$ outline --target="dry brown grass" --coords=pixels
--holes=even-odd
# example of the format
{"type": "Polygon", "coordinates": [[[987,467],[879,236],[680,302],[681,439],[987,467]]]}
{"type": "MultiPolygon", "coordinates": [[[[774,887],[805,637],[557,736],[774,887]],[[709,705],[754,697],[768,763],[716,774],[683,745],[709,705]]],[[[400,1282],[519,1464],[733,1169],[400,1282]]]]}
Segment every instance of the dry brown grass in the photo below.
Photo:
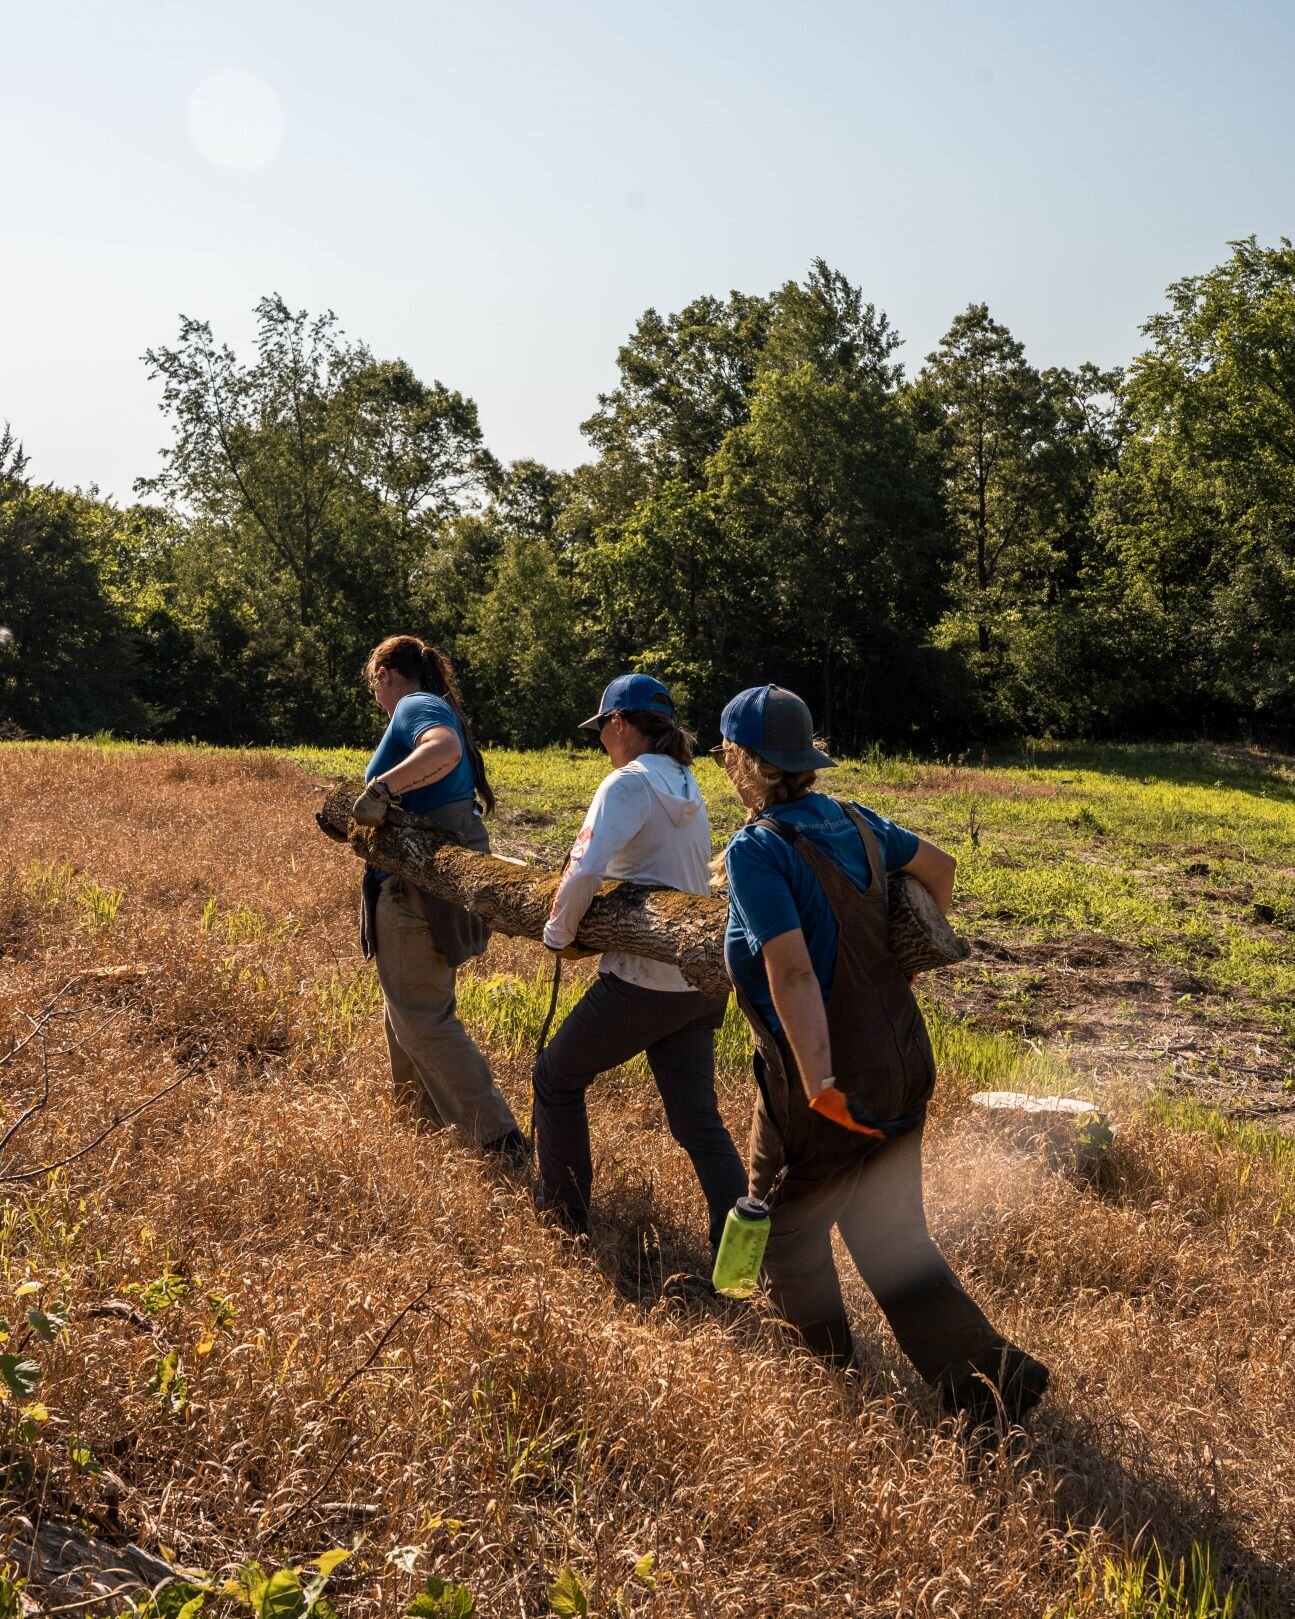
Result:
{"type": "MultiPolygon", "coordinates": [[[[1089,1188],[992,1142],[952,1092],[937,1106],[930,1135],[930,1203],[940,1240],[990,1314],[1054,1367],[1055,1387],[1026,1446],[979,1464],[943,1429],[863,1294],[852,1297],[873,1377],[849,1390],[802,1358],[759,1314],[678,1296],[662,1277],[704,1265],[701,1206],[687,1166],[636,1083],[622,1075],[593,1097],[599,1203],[593,1256],[579,1256],[536,1220],[525,1186],[498,1176],[447,1137],[419,1138],[390,1110],[378,1018],[350,1018],[341,991],[361,981],[354,945],[355,860],[315,834],[316,789],[301,771],[258,756],[0,748],[0,1034],[15,1034],[76,971],[129,963],[138,973],[75,983],[46,1031],[52,1101],[17,1137],[8,1166],[56,1159],[189,1066],[194,1077],[53,1180],[0,1188],[0,1316],[67,1292],[73,1324],[62,1345],[38,1349],[49,1421],[12,1453],[9,1495],[217,1568],[245,1557],[300,1558],[365,1532],[362,1553],[336,1577],[342,1612],[399,1614],[416,1580],[383,1563],[392,1547],[421,1546],[418,1569],[466,1581],[484,1616],[547,1614],[547,1586],[565,1564],[581,1574],[594,1610],[717,1618],[849,1613],[1037,1618],[1075,1593],[1078,1555],[1118,1555],[1141,1533],[1177,1555],[1207,1540],[1230,1575],[1295,1595],[1294,1218],[1272,1169],[1143,1121],[1124,1132],[1102,1188],[1089,1188]],[[153,1317],[164,1344],[125,1315],[92,1313],[167,1271],[190,1281],[184,1299],[153,1317]],[[177,1414],[147,1392],[163,1347],[180,1351],[191,1401],[177,1414]],[[67,1457],[69,1440],[89,1445],[105,1472],[80,1474],[67,1457]],[[626,1580],[637,1557],[657,1554],[657,1591],[626,1580]],[[114,922],[97,915],[90,884],[124,893],[114,922]],[[227,1295],[238,1313],[220,1329],[206,1295],[227,1295]]],[[[0,1133],[40,1091],[40,1042],[0,1069],[0,1133]]],[[[734,1075],[724,1093],[734,1131],[744,1131],[750,1087],[734,1075]]],[[[497,1066],[516,1109],[527,1107],[525,1061],[497,1066]]],[[[529,946],[495,943],[490,964],[532,969],[529,946]]]]}

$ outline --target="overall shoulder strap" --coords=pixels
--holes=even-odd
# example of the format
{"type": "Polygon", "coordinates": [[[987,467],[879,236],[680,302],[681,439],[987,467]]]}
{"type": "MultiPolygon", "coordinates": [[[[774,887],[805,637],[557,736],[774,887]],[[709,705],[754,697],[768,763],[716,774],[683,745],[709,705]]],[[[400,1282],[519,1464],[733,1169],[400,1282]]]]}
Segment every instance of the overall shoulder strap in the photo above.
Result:
{"type": "Polygon", "coordinates": [[[766,815],[749,824],[753,828],[760,828],[773,831],[785,841],[794,846],[799,842],[802,834],[800,828],[782,823],[770,816],[766,815]]]}
{"type": "MultiPolygon", "coordinates": [[[[805,834],[802,828],[781,823],[772,817],[766,816],[751,824],[770,828],[791,845],[811,869],[826,894],[830,908],[840,924],[842,909],[861,897],[861,892],[829,856],[816,845],[813,839],[805,834]]],[[[862,896],[876,898],[875,884],[862,896]]]]}
{"type": "Polygon", "coordinates": [[[870,878],[869,895],[886,893],[886,871],[876,834],[866,820],[849,801],[837,798],[832,801],[840,805],[859,832],[869,864],[870,878]]]}

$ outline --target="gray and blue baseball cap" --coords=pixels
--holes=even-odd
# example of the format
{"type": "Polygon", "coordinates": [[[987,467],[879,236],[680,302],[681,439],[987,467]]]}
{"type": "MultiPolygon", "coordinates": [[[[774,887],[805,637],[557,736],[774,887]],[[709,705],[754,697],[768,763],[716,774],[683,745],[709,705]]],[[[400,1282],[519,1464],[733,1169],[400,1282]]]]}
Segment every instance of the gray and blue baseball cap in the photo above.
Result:
{"type": "Polygon", "coordinates": [[[611,712],[644,710],[672,718],[675,712],[675,706],[666,687],[653,677],[640,673],[631,673],[612,680],[603,692],[599,709],[592,717],[580,723],[580,728],[597,728],[611,712]]]}
{"type": "MultiPolygon", "coordinates": [[[[835,761],[814,746],[814,729],[810,710],[800,697],[785,688],[770,684],[744,690],[732,699],[723,710],[720,724],[721,736],[785,771],[799,772],[835,767],[835,761]]],[[[722,754],[722,745],[710,751],[717,756],[722,754]]]]}

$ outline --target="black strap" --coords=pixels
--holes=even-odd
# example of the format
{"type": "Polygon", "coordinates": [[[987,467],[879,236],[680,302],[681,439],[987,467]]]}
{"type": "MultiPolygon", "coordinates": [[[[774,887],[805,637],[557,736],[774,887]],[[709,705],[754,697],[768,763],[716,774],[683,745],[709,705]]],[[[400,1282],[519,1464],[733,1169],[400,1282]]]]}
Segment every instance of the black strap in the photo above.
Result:
{"type": "MultiPolygon", "coordinates": [[[[562,956],[555,952],[549,1005],[538,1037],[532,1073],[530,1105],[530,1116],[527,1135],[533,1150],[535,1139],[535,1102],[534,1069],[545,1049],[558,1004],[562,969],[562,956]]],[[[559,870],[559,882],[568,869],[572,857],[569,850],[559,870]]]]}
{"type": "Polygon", "coordinates": [[[767,828],[773,831],[789,844],[794,845],[802,838],[802,828],[782,823],[772,816],[766,815],[752,823],[753,827],[767,828]]]}
{"type": "Polygon", "coordinates": [[[866,1129],[878,1132],[889,1139],[900,1137],[910,1132],[923,1122],[923,1112],[906,1112],[889,1119],[882,1119],[868,1111],[854,1098],[846,1096],[847,1107],[854,1122],[866,1129]]]}

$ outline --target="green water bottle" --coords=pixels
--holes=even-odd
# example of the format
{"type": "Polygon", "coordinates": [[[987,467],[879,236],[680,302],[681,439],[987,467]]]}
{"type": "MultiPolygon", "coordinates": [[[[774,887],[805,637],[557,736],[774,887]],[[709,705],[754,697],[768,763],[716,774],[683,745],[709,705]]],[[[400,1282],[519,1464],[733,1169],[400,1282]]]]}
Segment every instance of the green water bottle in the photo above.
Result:
{"type": "Polygon", "coordinates": [[[769,1208],[759,1199],[743,1195],[728,1213],[712,1274],[712,1284],[717,1294],[734,1299],[748,1299],[756,1288],[771,1227],[769,1208]]]}

